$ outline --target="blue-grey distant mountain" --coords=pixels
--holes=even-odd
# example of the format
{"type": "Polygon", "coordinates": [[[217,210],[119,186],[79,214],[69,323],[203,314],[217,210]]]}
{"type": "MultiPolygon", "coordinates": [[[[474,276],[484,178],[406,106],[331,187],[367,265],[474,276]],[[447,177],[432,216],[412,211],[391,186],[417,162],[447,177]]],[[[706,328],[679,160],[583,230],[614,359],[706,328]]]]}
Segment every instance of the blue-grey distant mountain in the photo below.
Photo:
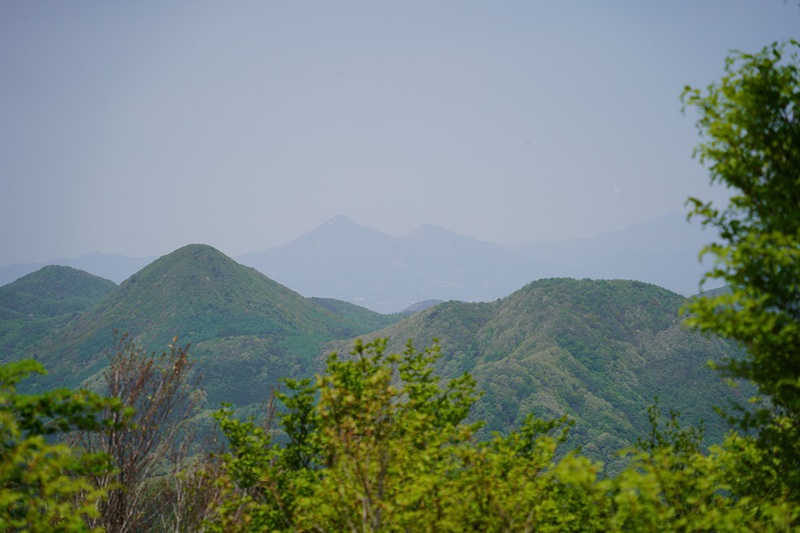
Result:
{"type": "Polygon", "coordinates": [[[47,265],[56,265],[67,266],[81,270],[112,281],[118,284],[153,261],[156,257],[132,257],[116,254],[91,253],[75,258],[60,258],[44,263],[26,263],[0,266],[0,286],[8,284],[47,265]]]}
{"type": "Polygon", "coordinates": [[[338,216],[306,234],[282,246],[237,257],[238,261],[252,267],[307,296],[329,297],[352,302],[380,312],[400,311],[418,301],[433,299],[442,300],[485,301],[503,297],[530,281],[547,277],[562,277],[637,280],[655,284],[686,296],[697,292],[704,268],[698,260],[698,251],[711,238],[696,224],[688,224],[683,212],[676,212],[620,231],[598,235],[592,238],[502,246],[465,237],[433,225],[425,225],[403,237],[394,237],[356,224],[346,217],[338,216]]]}
{"type": "Polygon", "coordinates": [[[674,212],[618,231],[602,234],[586,239],[577,239],[549,242],[532,242],[525,244],[507,246],[509,250],[538,260],[562,265],[564,274],[577,278],[638,280],[654,284],[684,295],[696,294],[699,290],[699,282],[709,266],[699,263],[699,253],[702,247],[714,239],[715,235],[705,230],[697,223],[688,223],[685,212],[674,212]]]}
{"type": "MultiPolygon", "coordinates": [[[[289,243],[263,251],[237,256],[237,260],[308,297],[336,298],[381,312],[399,312],[419,301],[438,300],[488,301],[503,297],[531,281],[548,277],[637,280],[654,284],[684,295],[698,293],[700,279],[707,268],[698,261],[699,250],[714,236],[703,231],[698,224],[688,224],[683,212],[676,212],[625,229],[588,238],[501,246],[490,242],[475,240],[432,225],[424,225],[404,237],[394,237],[356,224],[346,217],[338,216],[289,243]]],[[[94,253],[71,259],[58,259],[47,263],[70,266],[119,283],[151,262],[153,258],[134,258],[118,255],[94,253]]],[[[7,284],[42,267],[44,263],[0,266],[0,285],[7,284]]]]}
{"type": "Polygon", "coordinates": [[[462,236],[433,225],[425,225],[403,237],[394,237],[356,224],[346,217],[340,215],[287,244],[263,251],[246,254],[236,258],[240,263],[254,267],[269,277],[307,296],[329,297],[351,302],[381,312],[399,311],[421,300],[490,300],[506,295],[533,279],[557,275],[560,269],[504,249],[499,245],[462,236]]]}

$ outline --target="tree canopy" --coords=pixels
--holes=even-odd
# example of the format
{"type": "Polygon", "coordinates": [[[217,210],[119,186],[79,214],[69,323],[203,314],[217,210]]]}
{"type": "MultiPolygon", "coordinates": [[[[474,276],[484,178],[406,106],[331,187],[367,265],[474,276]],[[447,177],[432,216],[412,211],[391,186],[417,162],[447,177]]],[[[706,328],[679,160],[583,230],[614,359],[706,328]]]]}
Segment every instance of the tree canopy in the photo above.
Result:
{"type": "Polygon", "coordinates": [[[89,530],[84,519],[98,515],[97,502],[106,498],[106,491],[91,482],[91,477],[111,472],[111,465],[106,455],[82,452],[47,438],[73,430],[97,431],[112,423],[102,415],[107,412],[121,412],[121,404],[115,400],[102,398],[90,392],[61,389],[41,394],[22,394],[17,391],[17,384],[32,373],[43,374],[46,370],[37,362],[30,359],[0,366],[0,530],[7,531],[27,530],[34,531],[80,531],[89,530]]]}
{"type": "Polygon", "coordinates": [[[696,150],[696,157],[709,168],[711,181],[726,186],[732,193],[728,205],[719,208],[711,203],[692,198],[693,215],[719,231],[721,241],[710,245],[704,250],[716,261],[706,278],[722,280],[729,288],[713,298],[697,298],[689,307],[689,323],[700,329],[738,341],[747,349],[748,357],[728,361],[720,367],[727,375],[754,381],[767,402],[754,411],[746,409],[738,419],[745,430],[758,430],[764,449],[772,449],[784,472],[782,477],[799,498],[800,494],[800,348],[800,65],[798,58],[800,43],[792,41],[783,44],[775,43],[754,54],[734,53],[727,59],[725,77],[703,90],[687,87],[683,95],[684,104],[700,113],[697,126],[704,140],[696,150]]]}

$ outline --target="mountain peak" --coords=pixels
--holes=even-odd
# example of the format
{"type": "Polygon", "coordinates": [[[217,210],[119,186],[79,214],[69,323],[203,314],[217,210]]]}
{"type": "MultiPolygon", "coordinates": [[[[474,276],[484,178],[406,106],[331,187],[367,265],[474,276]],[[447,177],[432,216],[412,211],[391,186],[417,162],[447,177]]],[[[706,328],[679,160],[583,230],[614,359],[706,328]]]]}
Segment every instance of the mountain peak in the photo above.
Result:
{"type": "Polygon", "coordinates": [[[215,248],[206,244],[194,243],[183,246],[163,257],[174,256],[178,257],[181,256],[194,256],[201,255],[224,256],[224,254],[215,248]]]}
{"type": "Polygon", "coordinates": [[[356,225],[350,218],[342,214],[338,214],[332,218],[327,221],[324,225],[328,226],[329,225],[352,225],[350,226],[356,225]]]}
{"type": "Polygon", "coordinates": [[[158,284],[162,286],[158,295],[153,296],[166,297],[164,290],[168,287],[179,292],[192,293],[198,290],[208,282],[229,282],[238,278],[240,267],[236,262],[215,248],[205,244],[189,244],[161,257],[151,263],[124,282],[120,287],[129,289],[134,285],[138,286],[154,284],[158,284]]]}
{"type": "Polygon", "coordinates": [[[309,242],[313,242],[314,246],[326,248],[326,253],[330,251],[325,247],[329,247],[337,248],[344,245],[348,245],[360,239],[367,239],[373,244],[377,241],[392,238],[375,230],[359,225],[346,216],[340,214],[330,219],[304,235],[286,245],[292,246],[298,243],[309,242]]]}

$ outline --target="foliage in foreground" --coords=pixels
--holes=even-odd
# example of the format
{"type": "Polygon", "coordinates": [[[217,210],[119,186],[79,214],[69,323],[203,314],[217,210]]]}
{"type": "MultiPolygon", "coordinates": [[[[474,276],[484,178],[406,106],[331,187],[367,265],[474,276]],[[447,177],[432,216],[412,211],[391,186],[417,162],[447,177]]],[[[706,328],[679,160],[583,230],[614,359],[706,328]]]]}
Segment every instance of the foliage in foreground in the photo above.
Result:
{"type": "Polygon", "coordinates": [[[182,489],[177,470],[186,458],[191,438],[186,429],[188,418],[192,415],[199,400],[195,385],[191,381],[193,362],[189,357],[188,346],[177,345],[177,337],[160,356],[146,352],[126,334],[118,334],[116,348],[103,375],[102,392],[126,408],[122,411],[107,410],[103,415],[110,423],[98,431],[77,431],[71,434],[68,442],[87,452],[108,457],[114,467],[112,471],[90,476],[93,485],[104,491],[107,497],[98,503],[99,514],[88,519],[89,525],[117,533],[148,530],[155,521],[164,528],[165,524],[185,519],[185,509],[168,503],[166,496],[182,489]],[[161,478],[167,478],[155,497],[160,501],[153,506],[152,484],[159,473],[161,478]]]}
{"type": "MultiPolygon", "coordinates": [[[[603,478],[602,467],[576,452],[560,453],[569,424],[563,419],[545,422],[530,417],[520,430],[482,442],[473,437],[480,424],[466,424],[466,416],[477,395],[469,375],[442,385],[432,371],[439,352],[436,346],[419,352],[409,344],[403,354],[388,354],[383,339],[367,344],[356,343],[352,358],[329,357],[326,373],[314,381],[288,381],[291,393],[277,395],[286,409],[276,416],[289,441],[283,445],[273,442],[271,429],[234,418],[232,409],[221,409],[217,419],[231,446],[219,463],[186,466],[167,486],[154,483],[146,503],[184,506],[180,513],[136,526],[145,529],[197,530],[204,516],[206,531],[282,530],[443,531],[483,530],[487,531],[790,530],[798,525],[800,508],[781,489],[781,471],[770,465],[754,439],[732,435],[722,447],[702,451],[698,432],[681,429],[672,415],[662,427],[657,410],[650,413],[654,431],[630,455],[631,465],[615,478],[603,478]]],[[[109,454],[85,454],[62,444],[49,444],[43,436],[76,428],[109,434],[99,413],[123,409],[119,401],[102,399],[88,392],[59,391],[33,396],[16,393],[15,384],[39,364],[24,362],[0,367],[3,462],[0,471],[0,524],[4,530],[84,531],[87,523],[102,524],[108,490],[138,491],[137,486],[93,484],[99,476],[112,474],[109,454]]]]}
{"type": "Polygon", "coordinates": [[[785,498],[785,493],[769,491],[780,472],[764,468],[762,452],[751,439],[731,434],[724,446],[702,451],[698,432],[681,430],[674,416],[661,428],[657,411],[652,415],[653,433],[636,450],[629,450],[631,465],[612,480],[601,477],[602,466],[574,452],[558,454],[569,424],[564,419],[546,422],[529,417],[521,430],[480,443],[473,438],[479,424],[465,424],[466,413],[477,396],[469,375],[442,385],[431,372],[439,352],[436,346],[420,353],[409,344],[403,354],[386,354],[384,338],[367,344],[356,343],[351,359],[329,356],[326,373],[315,381],[287,382],[293,394],[278,395],[287,410],[277,417],[290,442],[282,446],[273,442],[269,428],[236,419],[229,408],[218,412],[219,423],[230,442],[230,451],[223,458],[223,500],[208,528],[215,531],[281,530],[286,531],[508,531],[743,530],[788,530],[797,525],[800,509],[785,498]]]}
{"type": "Polygon", "coordinates": [[[687,88],[683,102],[699,111],[698,128],[706,141],[695,150],[700,160],[708,165],[712,182],[724,185],[733,192],[728,205],[721,209],[693,198],[694,215],[720,232],[722,242],[710,245],[705,251],[715,259],[715,267],[706,277],[723,281],[730,289],[711,298],[698,299],[689,307],[691,324],[704,331],[738,341],[747,349],[748,356],[741,360],[730,360],[720,368],[730,376],[752,380],[763,396],[758,408],[735,417],[744,431],[757,432],[760,449],[781,472],[780,479],[795,501],[800,501],[800,366],[797,359],[800,342],[800,59],[800,43],[792,41],[785,44],[774,44],[755,54],[734,53],[728,60],[724,77],[705,91],[687,88]]]}
{"type": "Polygon", "coordinates": [[[31,373],[44,373],[44,368],[32,359],[0,366],[0,531],[24,530],[37,531],[87,531],[85,519],[98,515],[96,503],[105,499],[106,491],[91,484],[91,476],[111,472],[111,465],[103,454],[81,452],[66,445],[52,442],[52,437],[70,430],[98,431],[109,424],[100,415],[104,412],[120,412],[120,405],[117,401],[105,399],[86,391],[74,391],[63,389],[36,395],[17,394],[16,384],[31,373]]]}

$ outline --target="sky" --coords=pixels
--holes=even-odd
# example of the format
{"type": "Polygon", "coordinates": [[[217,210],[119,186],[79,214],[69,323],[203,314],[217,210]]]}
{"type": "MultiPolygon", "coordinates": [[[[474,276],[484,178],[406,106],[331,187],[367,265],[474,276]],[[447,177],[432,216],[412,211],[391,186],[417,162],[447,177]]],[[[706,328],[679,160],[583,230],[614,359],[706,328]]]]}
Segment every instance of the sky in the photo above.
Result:
{"type": "Polygon", "coordinates": [[[686,84],[703,88],[720,77],[729,50],[756,51],[773,41],[800,37],[800,8],[796,2],[780,0],[442,1],[282,1],[62,2],[0,2],[0,265],[76,257],[93,251],[138,257],[162,255],[189,243],[207,243],[232,256],[284,244],[342,213],[357,223],[393,235],[403,235],[423,224],[435,224],[469,237],[503,243],[586,237],[622,228],[682,209],[688,196],[722,200],[726,192],[708,187],[707,173],[691,155],[699,139],[691,112],[681,113],[680,93],[686,84]]]}

